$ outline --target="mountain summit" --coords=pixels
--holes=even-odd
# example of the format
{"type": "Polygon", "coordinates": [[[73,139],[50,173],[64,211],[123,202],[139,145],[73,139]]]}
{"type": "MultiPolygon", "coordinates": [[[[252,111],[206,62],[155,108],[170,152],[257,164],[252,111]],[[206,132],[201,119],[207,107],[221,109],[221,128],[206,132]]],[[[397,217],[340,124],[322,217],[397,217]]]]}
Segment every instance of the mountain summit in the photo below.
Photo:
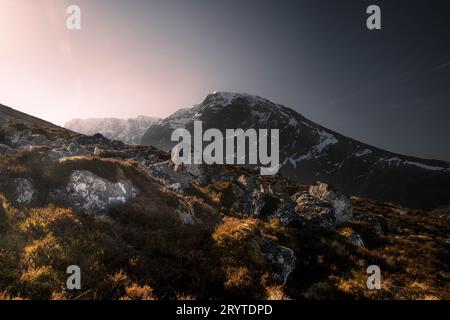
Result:
{"type": "Polygon", "coordinates": [[[372,198],[383,201],[391,201],[413,208],[429,209],[448,204],[450,200],[450,166],[448,162],[433,160],[426,160],[397,154],[374,147],[347,137],[314,123],[293,110],[260,97],[241,93],[215,92],[208,95],[203,102],[190,108],[179,110],[172,115],[151,126],[144,135],[141,143],[169,151],[176,144],[170,140],[172,131],[177,128],[185,128],[192,132],[194,121],[202,121],[204,129],[217,128],[223,132],[227,129],[280,129],[280,174],[284,177],[309,183],[317,180],[327,182],[348,193],[372,198]]]}

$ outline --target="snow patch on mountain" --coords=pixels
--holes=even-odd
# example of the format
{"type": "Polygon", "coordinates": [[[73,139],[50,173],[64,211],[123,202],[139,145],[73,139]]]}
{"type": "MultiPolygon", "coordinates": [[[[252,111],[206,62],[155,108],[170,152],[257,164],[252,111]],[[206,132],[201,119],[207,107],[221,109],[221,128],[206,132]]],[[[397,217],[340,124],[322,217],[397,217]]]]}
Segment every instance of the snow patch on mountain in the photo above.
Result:
{"type": "Polygon", "coordinates": [[[322,153],[325,149],[334,144],[338,143],[338,141],[335,137],[335,136],[330,133],[320,130],[316,132],[319,134],[320,138],[320,143],[313,148],[313,153],[314,151],[317,155],[318,154],[322,153]]]}
{"type": "Polygon", "coordinates": [[[358,158],[360,157],[364,157],[365,156],[374,153],[369,149],[365,149],[354,153],[353,155],[358,158]]]}
{"type": "Polygon", "coordinates": [[[390,166],[395,166],[406,165],[415,166],[425,170],[434,171],[450,171],[450,169],[438,166],[427,165],[427,164],[411,161],[402,159],[398,157],[391,157],[389,158],[382,158],[378,161],[382,161],[385,162],[390,166]]]}

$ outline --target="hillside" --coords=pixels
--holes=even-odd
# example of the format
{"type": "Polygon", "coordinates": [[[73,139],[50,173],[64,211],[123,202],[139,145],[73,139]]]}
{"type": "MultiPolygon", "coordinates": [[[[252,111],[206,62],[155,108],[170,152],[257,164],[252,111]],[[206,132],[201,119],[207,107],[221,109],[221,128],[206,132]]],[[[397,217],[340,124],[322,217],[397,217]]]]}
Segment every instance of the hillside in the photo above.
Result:
{"type": "Polygon", "coordinates": [[[13,119],[0,109],[0,116],[5,120],[0,127],[0,299],[193,299],[361,299],[448,299],[450,274],[448,255],[450,247],[448,210],[425,212],[357,197],[351,198],[325,183],[307,183],[290,181],[278,176],[262,177],[254,170],[237,166],[173,165],[168,153],[152,147],[129,145],[108,139],[99,134],[87,136],[53,126],[17,112],[13,119]],[[375,264],[379,265],[383,273],[382,290],[368,290],[366,286],[366,267],[375,264]],[[66,267],[77,264],[82,270],[82,289],[73,291],[66,289],[66,267]]]}

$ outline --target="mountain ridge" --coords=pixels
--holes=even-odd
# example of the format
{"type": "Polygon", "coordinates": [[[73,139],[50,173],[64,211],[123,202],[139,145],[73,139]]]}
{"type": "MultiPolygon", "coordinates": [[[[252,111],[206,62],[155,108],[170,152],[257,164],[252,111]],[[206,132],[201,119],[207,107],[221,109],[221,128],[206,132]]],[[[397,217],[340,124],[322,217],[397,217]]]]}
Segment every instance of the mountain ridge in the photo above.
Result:
{"type": "Polygon", "coordinates": [[[101,118],[73,119],[66,123],[64,127],[76,132],[89,135],[99,133],[110,139],[121,141],[128,144],[139,144],[143,135],[150,125],[159,121],[161,119],[152,117],[140,115],[134,118],[123,119],[111,117],[101,118]]]}

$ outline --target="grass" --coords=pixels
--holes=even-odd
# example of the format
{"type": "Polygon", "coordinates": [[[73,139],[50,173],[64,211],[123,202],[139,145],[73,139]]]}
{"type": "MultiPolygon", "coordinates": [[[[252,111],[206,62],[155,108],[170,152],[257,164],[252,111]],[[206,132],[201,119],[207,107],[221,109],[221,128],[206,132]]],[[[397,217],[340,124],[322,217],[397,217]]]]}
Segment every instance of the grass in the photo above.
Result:
{"type": "MultiPolygon", "coordinates": [[[[405,209],[391,204],[384,204],[353,197],[354,215],[368,217],[380,225],[382,234],[367,220],[355,221],[336,231],[317,228],[286,229],[275,219],[249,217],[241,212],[238,186],[231,182],[219,182],[202,187],[191,187],[185,195],[181,196],[166,190],[151,179],[136,162],[104,158],[74,157],[51,163],[42,158],[46,151],[36,149],[32,151],[23,151],[14,156],[0,156],[0,269],[0,299],[112,299],[135,300],[170,299],[310,299],[314,298],[347,299],[449,299],[450,272],[448,260],[450,250],[448,207],[429,213],[405,209]],[[65,185],[74,170],[88,170],[105,179],[115,182],[128,179],[141,191],[137,197],[125,204],[109,210],[106,215],[94,215],[76,211],[67,204],[51,202],[50,191],[65,185]],[[271,264],[262,255],[266,238],[295,250],[296,266],[286,286],[273,282],[271,264]],[[14,206],[14,179],[21,177],[30,178],[38,192],[38,200],[29,206],[14,206]],[[65,288],[67,265],[79,265],[82,271],[82,291],[70,291],[65,288]],[[382,271],[382,290],[372,292],[366,288],[366,267],[373,264],[379,265],[382,271]],[[179,218],[179,212],[195,212],[197,225],[183,225],[179,218]],[[354,231],[361,236],[366,246],[359,249],[348,242],[348,238],[354,231]]],[[[283,183],[268,177],[262,179],[289,194],[306,187],[300,184],[283,183]]],[[[226,167],[224,174],[241,174],[241,169],[226,167]]],[[[267,211],[276,204],[277,198],[267,200],[267,211]]]]}

